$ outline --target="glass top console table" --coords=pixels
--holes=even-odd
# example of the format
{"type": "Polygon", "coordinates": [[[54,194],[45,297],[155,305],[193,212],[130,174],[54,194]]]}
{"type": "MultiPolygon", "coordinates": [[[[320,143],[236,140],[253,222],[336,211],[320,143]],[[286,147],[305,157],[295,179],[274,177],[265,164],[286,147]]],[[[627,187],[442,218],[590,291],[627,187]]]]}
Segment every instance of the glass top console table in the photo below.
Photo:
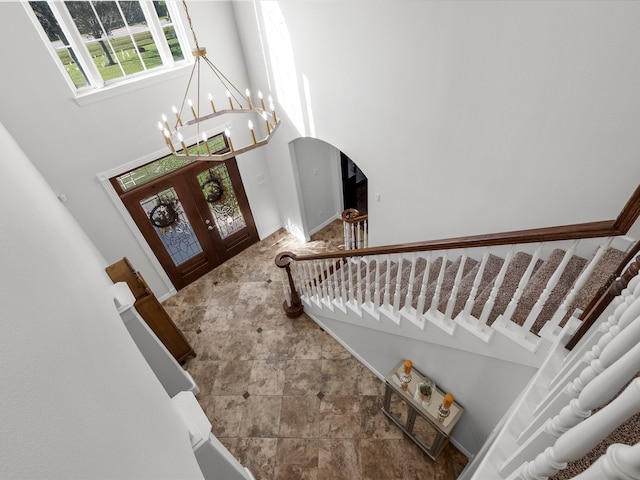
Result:
{"type": "Polygon", "coordinates": [[[432,459],[436,459],[448,442],[450,434],[465,410],[455,400],[449,408],[449,415],[439,422],[438,409],[443,400],[445,393],[435,387],[432,393],[431,402],[427,405],[420,398],[418,392],[418,384],[426,381],[426,377],[412,367],[410,374],[411,379],[404,389],[400,378],[404,371],[404,359],[387,375],[385,383],[385,396],[382,411],[432,459]]]}

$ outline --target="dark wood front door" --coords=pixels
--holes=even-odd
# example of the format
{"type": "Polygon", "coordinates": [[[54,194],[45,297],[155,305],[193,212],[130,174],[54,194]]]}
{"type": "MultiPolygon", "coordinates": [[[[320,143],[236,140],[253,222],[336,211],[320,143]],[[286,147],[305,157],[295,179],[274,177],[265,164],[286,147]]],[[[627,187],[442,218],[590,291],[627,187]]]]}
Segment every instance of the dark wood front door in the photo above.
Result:
{"type": "Polygon", "coordinates": [[[196,162],[121,195],[121,199],[177,290],[182,288],[259,240],[258,235],[234,157],[224,162],[196,162]]]}

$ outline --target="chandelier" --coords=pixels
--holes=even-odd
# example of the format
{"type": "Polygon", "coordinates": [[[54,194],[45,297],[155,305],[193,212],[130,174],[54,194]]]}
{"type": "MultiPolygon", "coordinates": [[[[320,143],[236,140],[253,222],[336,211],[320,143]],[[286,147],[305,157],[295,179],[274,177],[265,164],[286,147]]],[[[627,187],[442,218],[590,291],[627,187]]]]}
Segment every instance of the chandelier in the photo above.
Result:
{"type": "MultiPolygon", "coordinates": [[[[267,111],[262,93],[258,91],[259,106],[253,104],[250,90],[240,91],[207,57],[205,48],[199,46],[185,0],[182,1],[183,5],[195,45],[191,52],[195,60],[180,107],[173,106],[171,119],[164,114],[158,126],[167,145],[174,156],[189,160],[222,161],[262,146],[268,143],[280,124],[280,120],[276,115],[272,97],[268,95],[269,111],[267,111]],[[234,146],[228,124],[224,131],[226,148],[213,147],[205,126],[208,121],[227,114],[242,115],[247,121],[247,127],[250,133],[251,141],[242,147],[234,146]],[[206,102],[201,102],[201,68],[208,67],[226,90],[227,101],[223,110],[216,106],[212,94],[208,92],[206,102]],[[264,136],[259,137],[253,122],[264,125],[264,136]],[[189,97],[195,75],[196,80],[195,91],[195,104],[189,97]]],[[[221,137],[216,132],[215,137],[221,137]]]]}

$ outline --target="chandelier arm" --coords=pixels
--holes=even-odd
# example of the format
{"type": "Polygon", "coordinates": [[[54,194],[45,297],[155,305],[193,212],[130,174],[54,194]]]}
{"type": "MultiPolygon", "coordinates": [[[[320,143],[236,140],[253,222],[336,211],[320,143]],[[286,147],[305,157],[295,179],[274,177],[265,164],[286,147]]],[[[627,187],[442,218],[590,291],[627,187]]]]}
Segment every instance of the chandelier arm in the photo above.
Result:
{"type": "MultiPolygon", "coordinates": [[[[223,85],[229,86],[234,90],[243,98],[243,93],[235,86],[231,80],[227,77],[204,55],[203,58],[223,85]]],[[[239,101],[234,94],[230,91],[232,96],[241,107],[243,103],[239,101]]]]}
{"type": "MultiPolygon", "coordinates": [[[[184,108],[184,105],[186,101],[190,87],[196,68],[197,67],[199,72],[199,58],[196,58],[196,61],[193,66],[190,75],[181,104],[179,112],[180,117],[181,116],[184,108]]],[[[176,126],[175,128],[177,132],[178,122],[176,122],[176,126]]]]}

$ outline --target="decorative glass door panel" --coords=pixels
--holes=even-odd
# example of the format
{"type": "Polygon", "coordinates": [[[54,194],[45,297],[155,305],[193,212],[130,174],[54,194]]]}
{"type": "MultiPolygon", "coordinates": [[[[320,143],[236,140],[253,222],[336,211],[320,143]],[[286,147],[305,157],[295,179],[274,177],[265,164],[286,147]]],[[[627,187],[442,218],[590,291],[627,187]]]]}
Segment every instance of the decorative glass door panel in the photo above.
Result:
{"type": "Polygon", "coordinates": [[[247,226],[241,211],[226,164],[222,163],[197,174],[198,181],[212,217],[217,228],[220,236],[223,240],[247,226]]]}
{"type": "Polygon", "coordinates": [[[175,189],[172,187],[144,199],[140,203],[143,209],[174,264],[178,266],[204,251],[196,236],[190,221],[185,215],[175,189]]]}
{"type": "MultiPolygon", "coordinates": [[[[177,168],[157,178],[149,177],[141,186],[122,181],[131,171],[110,180],[158,260],[176,288],[179,290],[241,251],[259,239],[234,157],[223,162],[197,162],[177,168]]],[[[144,166],[133,171],[141,172],[144,166]]]]}

